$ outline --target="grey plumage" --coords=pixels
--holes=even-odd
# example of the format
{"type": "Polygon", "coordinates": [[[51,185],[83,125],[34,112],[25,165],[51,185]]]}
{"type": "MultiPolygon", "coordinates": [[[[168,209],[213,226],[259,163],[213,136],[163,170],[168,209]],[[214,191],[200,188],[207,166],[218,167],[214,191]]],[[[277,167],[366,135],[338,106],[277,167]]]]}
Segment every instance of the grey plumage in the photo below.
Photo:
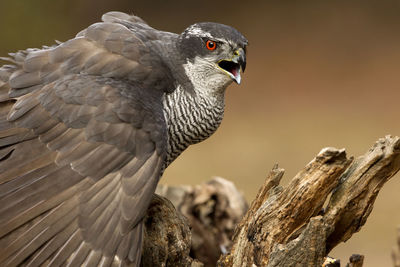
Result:
{"type": "Polygon", "coordinates": [[[245,69],[245,48],[248,42],[239,32],[228,26],[212,23],[194,24],[180,35],[155,30],[138,17],[118,12],[103,14],[103,22],[94,24],[79,33],[75,38],[51,47],[21,51],[10,55],[11,65],[1,66],[0,71],[0,266],[77,265],[97,266],[124,265],[138,266],[140,262],[142,235],[142,220],[163,170],[187,147],[208,137],[217,129],[223,117],[225,88],[233,81],[240,82],[240,71],[245,69]],[[218,47],[208,50],[205,43],[213,40],[218,47]]]}
{"type": "Polygon", "coordinates": [[[167,166],[183,152],[189,145],[197,143],[207,138],[212,134],[213,134],[220,124],[223,118],[224,108],[224,99],[222,94],[216,97],[208,96],[196,95],[196,97],[186,93],[179,86],[174,93],[166,96],[164,99],[164,105],[168,122],[173,122],[168,125],[169,139],[167,150],[167,157],[165,165],[167,166]]]}

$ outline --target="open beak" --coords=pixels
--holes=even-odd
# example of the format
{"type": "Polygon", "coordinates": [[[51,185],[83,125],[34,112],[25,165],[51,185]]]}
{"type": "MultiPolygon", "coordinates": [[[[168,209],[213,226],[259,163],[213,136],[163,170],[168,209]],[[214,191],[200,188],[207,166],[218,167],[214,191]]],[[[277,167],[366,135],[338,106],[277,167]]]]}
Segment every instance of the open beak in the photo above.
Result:
{"type": "Polygon", "coordinates": [[[218,62],[219,67],[225,71],[237,84],[241,84],[241,72],[244,72],[246,67],[246,56],[245,51],[241,48],[240,48],[234,52],[234,56],[232,59],[228,60],[222,60],[218,62]]]}

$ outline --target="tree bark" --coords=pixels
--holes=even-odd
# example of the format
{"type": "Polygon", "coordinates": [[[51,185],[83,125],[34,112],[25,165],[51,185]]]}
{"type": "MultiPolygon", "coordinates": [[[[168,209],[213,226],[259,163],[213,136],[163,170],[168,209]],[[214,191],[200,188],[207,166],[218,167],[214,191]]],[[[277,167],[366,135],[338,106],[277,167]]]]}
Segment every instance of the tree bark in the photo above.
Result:
{"type": "Polygon", "coordinates": [[[171,200],[177,210],[187,218],[191,228],[192,239],[190,253],[191,256],[199,260],[207,267],[215,267],[218,260],[221,254],[228,251],[232,245],[232,238],[235,227],[240,221],[248,208],[247,202],[241,193],[237,189],[232,182],[219,177],[215,177],[211,181],[195,186],[171,186],[159,185],[156,192],[157,193],[171,200]]]}
{"type": "Polygon", "coordinates": [[[223,255],[219,261],[219,266],[321,266],[324,258],[336,245],[347,240],[364,225],[372,209],[373,204],[380,189],[400,168],[400,138],[388,136],[377,141],[371,149],[364,155],[354,160],[346,157],[345,151],[332,148],[325,148],[301,171],[297,175],[286,188],[279,186],[279,182],[283,174],[283,170],[275,167],[271,172],[245,217],[237,229],[234,238],[234,244],[229,254],[223,255]],[[321,210],[326,201],[326,208],[321,210]]]}
{"type": "Polygon", "coordinates": [[[189,226],[186,219],[182,215],[177,212],[171,202],[161,196],[155,195],[154,196],[144,219],[144,238],[141,265],[144,266],[167,266],[188,267],[192,265],[193,260],[189,255],[191,240],[191,234],[189,226]]]}
{"type": "MultiPolygon", "coordinates": [[[[347,240],[364,225],[372,209],[377,195],[382,187],[400,168],[400,138],[388,136],[377,141],[369,151],[357,159],[347,158],[344,149],[324,148],[304,169],[300,171],[285,188],[279,184],[285,171],[276,166],[272,169],[246,214],[237,226],[233,236],[233,244],[230,250],[221,256],[217,265],[222,267],[233,266],[322,266],[325,257],[336,245],[347,240]]],[[[192,229],[212,229],[212,231],[200,231],[198,235],[220,235],[227,227],[220,227],[219,223],[226,221],[226,216],[231,216],[232,212],[226,212],[224,216],[214,216],[212,220],[194,220],[198,225],[192,229]]],[[[229,196],[213,198],[213,207],[229,207],[229,196]],[[225,201],[224,206],[218,201],[225,201]]],[[[363,256],[357,255],[350,259],[349,266],[362,266],[363,256]]],[[[195,205],[182,204],[192,211],[196,210],[195,205]]],[[[218,249],[212,246],[206,247],[220,253],[218,249]]],[[[219,190],[223,195],[227,193],[231,195],[230,191],[219,190]]],[[[193,203],[193,197],[184,199],[193,203]]],[[[195,255],[192,245],[192,251],[191,255],[195,255]]],[[[206,197],[202,203],[207,203],[206,197]]],[[[188,265],[173,265],[177,266],[190,266],[188,265]]],[[[187,238],[181,241],[188,242],[187,238]]],[[[186,248],[184,253],[189,253],[186,248]]],[[[202,214],[213,214],[206,212],[202,214]]],[[[162,266],[155,264],[151,266],[162,266]]],[[[193,222],[192,217],[189,221],[193,222]]]]}

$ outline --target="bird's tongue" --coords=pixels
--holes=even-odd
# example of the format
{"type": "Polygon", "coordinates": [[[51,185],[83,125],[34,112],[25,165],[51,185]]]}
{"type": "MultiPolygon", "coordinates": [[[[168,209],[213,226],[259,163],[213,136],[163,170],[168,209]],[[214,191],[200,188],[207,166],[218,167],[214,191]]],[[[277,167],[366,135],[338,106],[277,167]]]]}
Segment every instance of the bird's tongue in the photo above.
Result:
{"type": "Polygon", "coordinates": [[[236,83],[239,84],[240,84],[241,80],[240,72],[240,68],[232,68],[230,72],[232,73],[235,78],[236,83]]]}
{"type": "Polygon", "coordinates": [[[239,71],[237,68],[233,68],[231,71],[232,75],[233,74],[236,78],[239,71]]]}

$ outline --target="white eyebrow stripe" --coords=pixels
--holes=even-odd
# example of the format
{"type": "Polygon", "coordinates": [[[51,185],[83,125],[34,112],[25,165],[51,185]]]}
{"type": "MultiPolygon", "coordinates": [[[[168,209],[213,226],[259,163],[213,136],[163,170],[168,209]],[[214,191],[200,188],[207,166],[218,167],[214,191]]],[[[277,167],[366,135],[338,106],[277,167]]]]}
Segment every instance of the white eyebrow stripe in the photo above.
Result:
{"type": "Polygon", "coordinates": [[[204,31],[199,27],[197,25],[193,25],[189,27],[186,32],[187,33],[186,38],[190,38],[190,36],[193,36],[205,38],[218,42],[224,43],[228,43],[232,48],[236,47],[237,44],[233,41],[229,39],[229,40],[218,38],[213,36],[208,32],[204,31]]]}
{"type": "Polygon", "coordinates": [[[210,38],[213,38],[213,36],[209,33],[202,30],[202,29],[195,25],[192,26],[187,29],[187,33],[190,35],[199,36],[210,38]]]}
{"type": "Polygon", "coordinates": [[[207,38],[213,40],[213,41],[226,42],[226,40],[212,36],[209,32],[204,31],[199,27],[197,25],[193,25],[187,29],[187,32],[188,36],[185,38],[189,38],[189,34],[190,35],[194,36],[207,38]]]}

